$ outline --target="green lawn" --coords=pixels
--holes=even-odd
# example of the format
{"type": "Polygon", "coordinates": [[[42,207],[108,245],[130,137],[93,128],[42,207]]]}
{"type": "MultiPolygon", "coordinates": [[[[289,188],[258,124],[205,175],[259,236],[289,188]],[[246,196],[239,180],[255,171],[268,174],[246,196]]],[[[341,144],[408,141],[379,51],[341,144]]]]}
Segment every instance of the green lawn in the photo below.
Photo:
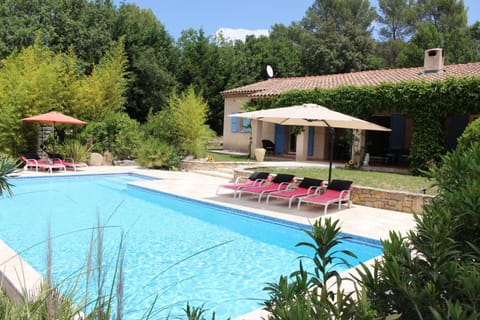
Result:
{"type": "MultiPolygon", "coordinates": [[[[402,174],[346,169],[334,168],[332,171],[332,179],[341,179],[352,180],[356,185],[391,190],[407,191],[408,192],[421,193],[423,188],[426,188],[426,194],[436,194],[436,188],[432,187],[433,182],[424,177],[402,174]]],[[[288,173],[293,174],[298,177],[310,177],[328,180],[328,168],[280,168],[263,168],[261,169],[273,173],[288,173]]],[[[207,152],[207,156],[212,156],[217,161],[247,161],[255,163],[255,161],[245,156],[239,156],[207,152]]]]}
{"type": "MultiPolygon", "coordinates": [[[[426,188],[426,194],[436,194],[436,189],[431,187],[433,182],[423,177],[401,174],[348,169],[333,168],[332,171],[332,179],[341,179],[353,181],[355,185],[391,190],[408,191],[408,192],[421,193],[423,188],[426,188]]],[[[288,173],[293,174],[298,177],[310,177],[328,180],[328,168],[290,168],[286,169],[276,167],[278,168],[263,168],[261,169],[273,173],[288,173]]]]}

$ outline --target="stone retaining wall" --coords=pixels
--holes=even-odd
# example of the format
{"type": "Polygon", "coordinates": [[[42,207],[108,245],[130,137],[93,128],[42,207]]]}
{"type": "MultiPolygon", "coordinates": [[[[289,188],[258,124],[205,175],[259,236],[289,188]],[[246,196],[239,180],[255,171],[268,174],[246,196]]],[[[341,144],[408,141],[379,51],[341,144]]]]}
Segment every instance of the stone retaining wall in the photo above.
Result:
{"type": "MultiPolygon", "coordinates": [[[[182,160],[180,165],[180,169],[185,171],[200,170],[215,170],[221,168],[229,168],[233,169],[239,167],[239,166],[252,165],[252,162],[229,162],[213,161],[211,162],[195,160],[182,160]]],[[[248,177],[252,171],[247,171],[246,176],[248,177]]]]}
{"type": "Polygon", "coordinates": [[[354,186],[351,193],[351,199],[354,204],[357,204],[371,207],[418,214],[422,213],[424,205],[431,202],[434,196],[429,195],[397,191],[386,190],[359,186],[354,186]]]}

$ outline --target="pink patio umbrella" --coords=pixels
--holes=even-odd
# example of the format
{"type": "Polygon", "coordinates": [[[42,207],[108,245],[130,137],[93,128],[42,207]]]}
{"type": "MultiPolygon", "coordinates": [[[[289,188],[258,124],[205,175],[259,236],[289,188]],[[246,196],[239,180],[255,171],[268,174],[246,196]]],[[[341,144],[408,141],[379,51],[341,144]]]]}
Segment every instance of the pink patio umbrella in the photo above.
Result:
{"type": "Polygon", "coordinates": [[[58,124],[72,124],[83,125],[87,123],[85,122],[80,120],[63,114],[59,112],[53,111],[47,113],[29,117],[21,119],[23,120],[21,121],[28,122],[35,122],[53,124],[53,125],[58,124]]]}

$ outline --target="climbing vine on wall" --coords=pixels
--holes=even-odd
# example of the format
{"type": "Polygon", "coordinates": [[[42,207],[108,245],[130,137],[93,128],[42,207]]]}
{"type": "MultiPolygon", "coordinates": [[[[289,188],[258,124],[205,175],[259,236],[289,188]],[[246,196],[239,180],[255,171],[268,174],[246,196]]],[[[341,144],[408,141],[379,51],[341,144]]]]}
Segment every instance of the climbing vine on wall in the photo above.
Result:
{"type": "Polygon", "coordinates": [[[365,119],[377,113],[388,112],[400,114],[413,120],[412,146],[410,152],[410,161],[413,172],[418,173],[419,169],[423,169],[432,161],[439,161],[441,156],[445,151],[445,122],[450,115],[459,114],[471,114],[480,113],[480,77],[452,78],[441,81],[428,82],[422,81],[411,81],[399,83],[386,83],[375,86],[344,86],[333,89],[293,90],[272,98],[256,100],[249,104],[253,109],[264,109],[288,106],[307,103],[315,103],[323,105],[331,109],[357,117],[365,119]]]}

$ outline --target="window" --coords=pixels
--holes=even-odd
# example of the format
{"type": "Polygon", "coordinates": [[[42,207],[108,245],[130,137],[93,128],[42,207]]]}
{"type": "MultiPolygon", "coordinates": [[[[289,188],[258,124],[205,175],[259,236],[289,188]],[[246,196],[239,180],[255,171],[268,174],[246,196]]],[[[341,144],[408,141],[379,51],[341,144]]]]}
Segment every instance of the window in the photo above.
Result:
{"type": "Polygon", "coordinates": [[[242,132],[251,132],[251,120],[246,118],[243,118],[242,125],[242,132]]]}
{"type": "MultiPolygon", "coordinates": [[[[236,117],[231,117],[231,132],[237,132],[238,130],[238,118],[236,117]]],[[[232,115],[237,113],[235,112],[233,113],[232,114],[232,115]]]]}

